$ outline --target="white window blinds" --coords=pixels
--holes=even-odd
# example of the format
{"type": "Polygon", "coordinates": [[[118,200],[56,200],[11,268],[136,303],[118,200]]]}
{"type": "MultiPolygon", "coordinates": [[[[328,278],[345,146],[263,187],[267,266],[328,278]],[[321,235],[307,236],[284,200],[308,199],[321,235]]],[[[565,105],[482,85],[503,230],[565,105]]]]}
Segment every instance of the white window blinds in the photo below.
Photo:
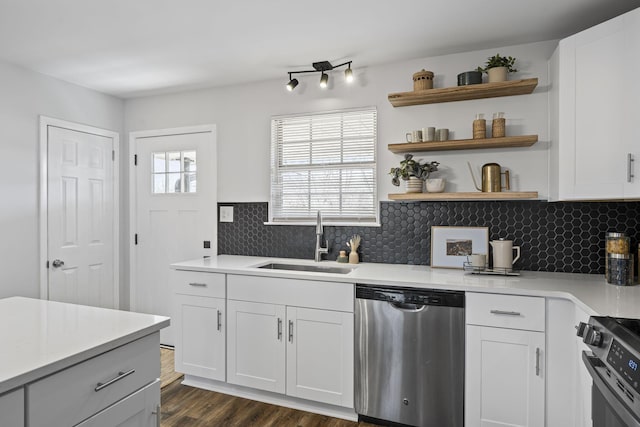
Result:
{"type": "Polygon", "coordinates": [[[325,221],[350,223],[359,222],[373,223],[377,221],[376,158],[377,124],[377,111],[373,108],[362,110],[352,110],[273,118],[271,142],[271,191],[270,222],[294,222],[315,221],[317,211],[321,210],[325,221]]]}

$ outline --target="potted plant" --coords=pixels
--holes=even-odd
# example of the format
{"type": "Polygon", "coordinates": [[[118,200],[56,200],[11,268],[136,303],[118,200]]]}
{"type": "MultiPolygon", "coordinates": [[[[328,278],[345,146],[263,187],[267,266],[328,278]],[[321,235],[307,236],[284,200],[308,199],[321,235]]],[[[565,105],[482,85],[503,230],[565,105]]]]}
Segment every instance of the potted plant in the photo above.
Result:
{"type": "Polygon", "coordinates": [[[495,56],[489,57],[484,68],[478,66],[477,71],[488,73],[489,83],[496,82],[506,81],[508,72],[509,73],[517,72],[518,70],[514,68],[516,58],[510,56],[504,57],[497,53],[495,56]]]}
{"type": "Polygon", "coordinates": [[[401,179],[405,181],[407,186],[406,192],[411,193],[417,193],[422,192],[424,181],[429,177],[430,173],[438,170],[439,163],[435,161],[428,163],[423,163],[419,160],[414,160],[412,154],[405,154],[404,159],[400,162],[400,166],[391,168],[389,174],[392,175],[392,184],[399,187],[401,179]]]}

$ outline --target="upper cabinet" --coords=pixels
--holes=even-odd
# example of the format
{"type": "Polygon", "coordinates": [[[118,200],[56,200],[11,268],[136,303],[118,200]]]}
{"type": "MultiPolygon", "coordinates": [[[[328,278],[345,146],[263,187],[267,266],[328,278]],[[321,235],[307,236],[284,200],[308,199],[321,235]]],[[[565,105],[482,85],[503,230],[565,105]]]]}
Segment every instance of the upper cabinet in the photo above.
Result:
{"type": "Polygon", "coordinates": [[[552,142],[550,152],[550,196],[552,200],[573,200],[636,199],[640,197],[640,126],[635,122],[640,116],[640,57],[634,53],[640,52],[640,8],[560,41],[559,45],[550,62],[550,75],[552,83],[550,99],[551,127],[552,142]]]}

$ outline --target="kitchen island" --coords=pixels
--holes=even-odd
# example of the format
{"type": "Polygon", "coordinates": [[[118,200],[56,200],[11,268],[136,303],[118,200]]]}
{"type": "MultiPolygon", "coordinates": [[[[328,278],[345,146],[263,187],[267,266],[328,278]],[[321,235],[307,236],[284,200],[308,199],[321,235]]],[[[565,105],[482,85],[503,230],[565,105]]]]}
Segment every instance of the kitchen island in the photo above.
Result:
{"type": "Polygon", "coordinates": [[[169,325],[169,318],[165,317],[19,297],[0,299],[0,341],[4,347],[0,354],[0,402],[2,425],[57,426],[82,424],[87,425],[106,419],[114,420],[110,425],[118,425],[117,419],[130,419],[139,413],[140,425],[151,425],[155,415],[150,411],[144,411],[141,405],[156,410],[159,403],[159,330],[169,325]]]}

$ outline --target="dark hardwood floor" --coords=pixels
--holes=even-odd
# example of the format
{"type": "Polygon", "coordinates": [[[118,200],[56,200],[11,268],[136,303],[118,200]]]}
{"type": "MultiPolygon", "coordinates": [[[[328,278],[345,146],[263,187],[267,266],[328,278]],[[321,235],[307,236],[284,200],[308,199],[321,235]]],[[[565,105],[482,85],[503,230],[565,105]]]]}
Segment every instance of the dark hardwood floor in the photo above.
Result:
{"type": "MultiPolygon", "coordinates": [[[[162,427],[311,427],[377,427],[367,423],[358,423],[250,400],[182,385],[180,378],[163,386],[161,396],[162,427]]],[[[173,364],[163,364],[162,370],[164,375],[170,374],[167,370],[172,369],[173,364]]]]}

